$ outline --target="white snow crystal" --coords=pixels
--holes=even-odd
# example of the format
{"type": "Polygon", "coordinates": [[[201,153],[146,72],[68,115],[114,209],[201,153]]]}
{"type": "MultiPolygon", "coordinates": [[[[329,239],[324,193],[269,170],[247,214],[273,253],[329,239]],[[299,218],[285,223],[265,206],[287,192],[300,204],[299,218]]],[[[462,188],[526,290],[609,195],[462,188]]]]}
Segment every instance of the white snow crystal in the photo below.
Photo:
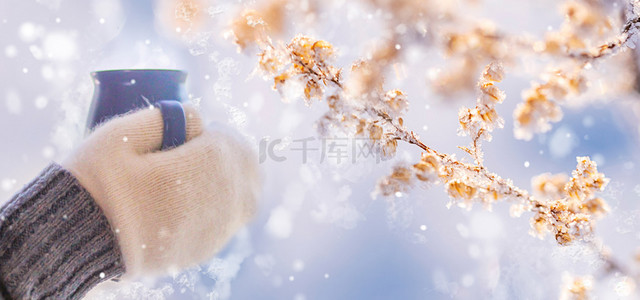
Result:
{"type": "Polygon", "coordinates": [[[462,284],[464,287],[468,287],[472,286],[475,280],[474,276],[470,274],[465,274],[462,278],[462,284]]]}
{"type": "Polygon", "coordinates": [[[456,225],[456,228],[461,237],[465,238],[469,237],[469,228],[465,225],[460,223],[456,225]]]}
{"type": "Polygon", "coordinates": [[[556,130],[552,135],[549,141],[548,145],[550,153],[553,157],[557,158],[561,158],[565,157],[571,153],[575,147],[577,147],[579,143],[579,139],[577,138],[575,133],[572,129],[567,126],[562,126],[556,130]]]}
{"type": "Polygon", "coordinates": [[[17,56],[18,52],[18,50],[16,46],[14,45],[7,45],[4,50],[5,56],[8,58],[13,58],[17,56]]]}
{"type": "Polygon", "coordinates": [[[595,123],[595,119],[592,116],[588,115],[584,117],[582,121],[582,125],[587,128],[593,127],[595,123]]]}
{"type": "Polygon", "coordinates": [[[228,109],[229,119],[229,123],[237,127],[245,127],[247,122],[247,117],[246,113],[236,107],[230,106],[226,109],[228,109]]]}
{"type": "Polygon", "coordinates": [[[615,285],[615,290],[617,295],[622,297],[626,297],[630,295],[634,292],[636,286],[633,279],[625,276],[620,279],[615,285]]]}
{"type": "Polygon", "coordinates": [[[55,72],[52,66],[50,65],[43,65],[41,68],[41,76],[46,80],[50,80],[54,78],[55,74],[55,72]]]}
{"type": "Polygon", "coordinates": [[[338,194],[334,197],[325,197],[323,202],[319,203],[315,209],[310,212],[315,221],[323,223],[328,223],[336,225],[346,229],[351,229],[355,228],[358,222],[365,219],[364,217],[348,200],[352,192],[350,186],[344,185],[339,189],[338,194]]]}
{"type": "Polygon", "coordinates": [[[479,258],[482,253],[480,247],[476,244],[470,244],[468,248],[468,253],[470,257],[475,259],[479,258]]]}
{"type": "Polygon", "coordinates": [[[305,266],[304,261],[303,261],[300,259],[295,259],[292,264],[292,268],[295,272],[299,272],[303,271],[305,266]]]}
{"type": "Polygon", "coordinates": [[[293,224],[292,215],[290,211],[286,207],[279,206],[272,210],[269,218],[265,227],[268,234],[275,238],[282,239],[289,238],[293,230],[293,224]]]}
{"type": "Polygon", "coordinates": [[[39,47],[35,45],[31,45],[30,47],[29,45],[29,50],[33,56],[36,60],[41,60],[43,57],[44,59],[44,54],[43,50],[39,47]]]}
{"type": "Polygon", "coordinates": [[[75,36],[75,32],[55,32],[50,34],[49,34],[44,38],[43,45],[44,51],[49,59],[56,61],[67,61],[75,57],[78,48],[76,43],[75,36]]]}
{"type": "Polygon", "coordinates": [[[14,90],[10,90],[6,92],[5,99],[5,103],[7,111],[11,114],[15,115],[19,115],[22,111],[22,105],[20,97],[18,93],[14,90]]]}
{"type": "Polygon", "coordinates": [[[494,213],[488,212],[478,212],[474,214],[471,218],[470,222],[471,234],[474,237],[482,239],[495,239],[501,236],[504,232],[504,226],[501,218],[494,213]]]}
{"type": "Polygon", "coordinates": [[[0,187],[5,191],[10,191],[15,185],[17,181],[16,179],[9,178],[5,178],[0,181],[0,187]]]}
{"type": "Polygon", "coordinates": [[[42,150],[42,152],[41,153],[44,158],[48,159],[52,159],[55,154],[55,150],[53,147],[49,146],[45,146],[42,150]]]}
{"type": "Polygon", "coordinates": [[[191,55],[196,56],[202,55],[207,53],[212,48],[214,43],[212,39],[214,33],[210,32],[198,32],[189,42],[189,51],[191,55]]]}
{"type": "Polygon", "coordinates": [[[213,291],[209,294],[211,299],[228,299],[231,295],[231,282],[237,275],[240,269],[240,266],[251,253],[251,245],[248,231],[243,228],[236,236],[234,240],[231,244],[230,253],[221,257],[217,257],[213,259],[206,271],[209,277],[216,281],[213,291]]]}
{"type": "Polygon", "coordinates": [[[44,32],[44,28],[42,26],[36,25],[30,22],[26,22],[22,24],[21,23],[18,34],[22,41],[27,42],[32,42],[36,40],[37,38],[41,37],[44,32]]]}
{"type": "Polygon", "coordinates": [[[596,162],[597,166],[600,167],[604,166],[606,162],[605,156],[603,154],[599,153],[596,153],[591,156],[591,157],[594,162],[596,162]]]}
{"type": "Polygon", "coordinates": [[[34,102],[35,107],[38,109],[45,109],[48,103],[48,99],[46,96],[40,95],[38,96],[37,96],[34,102]]]}
{"type": "Polygon", "coordinates": [[[294,300],[305,300],[307,299],[305,295],[300,293],[299,293],[294,296],[294,300]]]}
{"type": "Polygon", "coordinates": [[[262,272],[265,276],[266,276],[270,275],[276,263],[275,259],[272,255],[266,254],[259,254],[261,255],[256,255],[254,258],[254,262],[262,272]]]}
{"type": "MultiPolygon", "coordinates": [[[[47,7],[52,10],[57,10],[59,9],[62,2],[62,0],[36,0],[36,3],[43,5],[47,7]]],[[[112,2],[110,1],[100,1],[103,2],[112,2]]]]}

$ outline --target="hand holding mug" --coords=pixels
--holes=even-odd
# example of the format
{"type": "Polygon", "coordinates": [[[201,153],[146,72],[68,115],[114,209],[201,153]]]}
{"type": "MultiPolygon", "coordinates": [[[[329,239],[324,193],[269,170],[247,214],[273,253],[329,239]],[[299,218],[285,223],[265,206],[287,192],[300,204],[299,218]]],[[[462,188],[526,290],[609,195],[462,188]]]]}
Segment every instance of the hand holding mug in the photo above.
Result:
{"type": "Polygon", "coordinates": [[[162,145],[164,123],[159,109],[145,109],[113,119],[98,127],[62,165],[73,174],[89,192],[103,211],[116,234],[123,256],[128,277],[143,274],[158,274],[179,270],[210,258],[253,216],[259,189],[257,159],[248,146],[221,128],[203,130],[199,114],[191,105],[185,105],[186,119],[186,144],[169,150],[159,151],[162,145]]]}

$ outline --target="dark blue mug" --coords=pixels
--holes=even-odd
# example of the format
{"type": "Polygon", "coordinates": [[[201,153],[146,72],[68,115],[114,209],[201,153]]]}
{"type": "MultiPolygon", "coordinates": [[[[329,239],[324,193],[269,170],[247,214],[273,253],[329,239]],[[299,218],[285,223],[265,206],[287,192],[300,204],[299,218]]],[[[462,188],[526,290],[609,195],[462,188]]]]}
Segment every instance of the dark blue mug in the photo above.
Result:
{"type": "Polygon", "coordinates": [[[186,140],[186,117],[181,102],[187,98],[185,84],[187,73],[179,70],[142,69],[140,70],[113,70],[99,71],[91,73],[95,88],[87,125],[88,130],[92,130],[98,125],[114,117],[137,109],[154,106],[158,107],[161,111],[164,123],[162,149],[169,149],[183,144],[186,140]]]}

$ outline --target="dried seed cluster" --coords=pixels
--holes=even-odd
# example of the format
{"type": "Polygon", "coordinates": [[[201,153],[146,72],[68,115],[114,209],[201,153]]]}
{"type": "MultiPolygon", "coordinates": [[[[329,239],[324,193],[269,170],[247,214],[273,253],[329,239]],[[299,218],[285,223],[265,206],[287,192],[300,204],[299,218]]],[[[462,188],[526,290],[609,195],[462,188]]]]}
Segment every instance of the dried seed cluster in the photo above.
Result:
{"type": "MultiPolygon", "coordinates": [[[[384,90],[384,75],[405,47],[397,46],[411,43],[416,34],[442,48],[446,57],[459,67],[449,67],[434,76],[432,90],[446,95],[473,85],[476,73],[486,62],[495,61],[513,63],[520,54],[551,58],[554,68],[522,94],[523,99],[514,112],[515,136],[520,139],[531,139],[534,134],[548,131],[553,123],[562,119],[561,106],[569,99],[584,94],[589,86],[587,72],[592,61],[620,53],[637,33],[640,16],[640,0],[632,0],[630,16],[623,26],[605,10],[599,1],[568,0],[561,3],[565,21],[557,30],[548,32],[541,41],[506,34],[487,21],[474,22],[461,17],[446,2],[404,0],[400,1],[368,0],[369,5],[389,13],[390,37],[375,46],[366,59],[357,61],[344,71],[332,65],[336,50],[330,43],[299,34],[287,44],[273,43],[270,36],[281,30],[283,0],[274,0],[261,11],[246,11],[232,26],[234,40],[241,50],[255,43],[260,49],[259,68],[267,78],[273,79],[275,89],[285,97],[292,86],[301,86],[306,105],[323,100],[329,109],[317,123],[321,135],[341,134],[367,138],[375,142],[375,151],[385,158],[395,155],[399,140],[417,146],[424,151],[419,161],[413,164],[403,163],[393,167],[391,174],[379,180],[375,194],[391,196],[406,192],[416,185],[442,184],[454,205],[470,208],[476,202],[488,207],[498,201],[511,201],[511,215],[518,216],[525,212],[532,213],[531,232],[541,237],[551,233],[559,245],[566,245],[580,239],[592,243],[593,222],[608,211],[607,203],[596,195],[606,187],[609,180],[597,171],[596,164],[587,157],[578,157],[576,170],[571,175],[545,173],[532,179],[533,195],[513,185],[511,181],[488,171],[483,165],[480,142],[491,138],[490,133],[496,128],[502,128],[504,122],[494,107],[505,99],[505,94],[496,85],[504,76],[503,66],[495,62],[487,65],[477,84],[480,94],[474,108],[461,108],[459,114],[459,133],[470,137],[472,142],[469,147],[460,147],[474,159],[474,163],[467,163],[451,155],[439,152],[425,145],[415,133],[404,126],[403,115],[408,106],[408,98],[402,90],[384,90]]],[[[585,299],[591,287],[591,277],[571,279],[563,295],[569,299],[585,299]]],[[[610,271],[626,273],[603,249],[599,250],[610,271]]]]}
{"type": "Polygon", "coordinates": [[[608,206],[602,198],[597,197],[596,193],[602,191],[609,181],[603,174],[598,172],[596,164],[587,157],[577,157],[578,164],[570,179],[561,174],[557,175],[543,174],[532,179],[534,190],[540,199],[531,209],[535,214],[531,220],[533,234],[543,237],[549,233],[553,234],[557,242],[563,246],[577,240],[588,239],[591,235],[594,221],[608,211],[608,206]]]}
{"type": "Polygon", "coordinates": [[[514,136],[519,139],[530,140],[535,133],[543,133],[551,130],[551,122],[557,122],[561,120],[563,115],[559,105],[567,97],[581,94],[587,89],[586,80],[580,72],[575,72],[571,74],[567,74],[560,70],[555,70],[546,75],[546,83],[534,83],[532,87],[522,93],[524,101],[518,105],[514,111],[514,136]]]}
{"type": "Polygon", "coordinates": [[[383,90],[382,79],[374,77],[369,70],[373,62],[369,60],[358,61],[352,66],[349,78],[344,82],[341,70],[331,64],[336,52],[331,43],[299,35],[286,45],[268,45],[260,54],[259,68],[267,75],[273,77],[275,89],[282,92],[286,85],[294,81],[304,86],[304,99],[309,106],[314,100],[324,99],[329,109],[318,123],[321,134],[331,134],[336,130],[356,136],[365,137],[375,142],[377,152],[384,157],[394,156],[399,140],[416,145],[425,151],[419,162],[412,165],[398,165],[393,168],[392,173],[379,181],[375,193],[390,196],[406,192],[418,183],[425,184],[442,183],[453,204],[469,208],[475,203],[480,203],[487,207],[500,200],[510,200],[516,203],[512,210],[516,215],[528,210],[535,213],[532,223],[533,231],[537,234],[552,232],[560,245],[589,237],[595,216],[606,212],[606,203],[593,195],[605,186],[607,181],[602,174],[597,172],[595,164],[587,158],[579,158],[578,167],[569,181],[563,182],[561,190],[556,176],[549,182],[544,182],[544,177],[536,178],[537,186],[555,187],[555,192],[538,193],[539,199],[516,187],[510,181],[488,171],[482,164],[481,139],[489,140],[491,131],[504,125],[494,106],[505,100],[505,94],[495,84],[504,78],[504,69],[501,64],[491,63],[486,66],[478,82],[479,96],[473,109],[463,108],[459,112],[460,134],[471,136],[472,142],[471,147],[463,147],[475,160],[474,164],[465,163],[448,154],[444,154],[430,148],[420,141],[418,136],[404,127],[402,116],[408,105],[407,96],[400,90],[383,90]],[[357,81],[362,85],[375,87],[362,94],[354,93],[352,86],[358,86],[357,81]]]}

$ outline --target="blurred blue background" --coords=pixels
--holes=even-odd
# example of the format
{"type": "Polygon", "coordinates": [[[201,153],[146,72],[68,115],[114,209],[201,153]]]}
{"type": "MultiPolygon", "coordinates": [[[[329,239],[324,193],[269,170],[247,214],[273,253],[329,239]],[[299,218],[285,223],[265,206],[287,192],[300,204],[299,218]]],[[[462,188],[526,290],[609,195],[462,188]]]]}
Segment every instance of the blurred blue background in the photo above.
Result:
{"type": "MultiPolygon", "coordinates": [[[[261,1],[193,1],[200,9],[187,28],[174,19],[178,0],[138,1],[98,0],[1,0],[0,5],[0,160],[0,204],[6,200],[52,161],[60,161],[81,142],[93,88],[89,73],[96,70],[124,68],[173,68],[187,70],[189,99],[198,105],[207,123],[220,122],[238,129],[257,146],[262,139],[283,139],[277,154],[287,159],[280,162],[268,159],[261,165],[266,182],[257,217],[220,255],[202,266],[163,278],[101,285],[87,296],[93,299],[474,299],[556,299],[565,275],[597,274],[602,262],[580,245],[559,247],[550,238],[541,240],[529,235],[529,215],[511,219],[508,203],[498,203],[490,212],[478,206],[469,211],[445,205],[449,200],[441,186],[417,187],[410,193],[393,199],[371,198],[377,179],[387,174],[396,160],[416,161],[421,154],[412,146],[401,144],[395,160],[380,162],[370,159],[340,164],[311,153],[305,164],[301,152],[294,150],[296,140],[316,137],[314,123],[326,109],[321,102],[307,108],[300,100],[284,104],[269,82],[252,74],[258,58],[253,54],[240,54],[225,33],[231,20],[242,9],[258,5],[261,1]]],[[[637,98],[634,94],[601,99],[585,106],[565,109],[565,118],[550,131],[529,142],[514,140],[511,114],[532,77],[508,75],[499,86],[507,91],[507,100],[497,108],[506,121],[505,129],[496,131],[492,143],[486,143],[486,167],[529,190],[531,177],[543,172],[569,172],[575,168],[575,156],[590,155],[612,181],[604,195],[613,211],[599,223],[596,231],[623,264],[640,271],[632,256],[640,244],[640,191],[638,145],[637,98]]],[[[427,71],[443,60],[437,50],[409,45],[403,58],[409,78],[387,81],[387,87],[404,89],[411,102],[405,123],[436,149],[464,156],[455,146],[468,144],[467,138],[456,136],[458,106],[475,104],[473,92],[451,99],[441,99],[427,88],[427,71]]],[[[383,25],[379,14],[360,2],[332,1],[316,16],[314,26],[288,21],[284,41],[300,31],[333,42],[340,52],[337,64],[346,65],[360,56],[383,25]]],[[[480,16],[491,17],[514,31],[524,30],[536,36],[561,22],[552,0],[515,3],[491,0],[476,10],[480,16]]],[[[620,275],[597,278],[596,295],[616,298],[620,275]]],[[[319,147],[321,142],[316,139],[309,145],[319,147]]]]}

